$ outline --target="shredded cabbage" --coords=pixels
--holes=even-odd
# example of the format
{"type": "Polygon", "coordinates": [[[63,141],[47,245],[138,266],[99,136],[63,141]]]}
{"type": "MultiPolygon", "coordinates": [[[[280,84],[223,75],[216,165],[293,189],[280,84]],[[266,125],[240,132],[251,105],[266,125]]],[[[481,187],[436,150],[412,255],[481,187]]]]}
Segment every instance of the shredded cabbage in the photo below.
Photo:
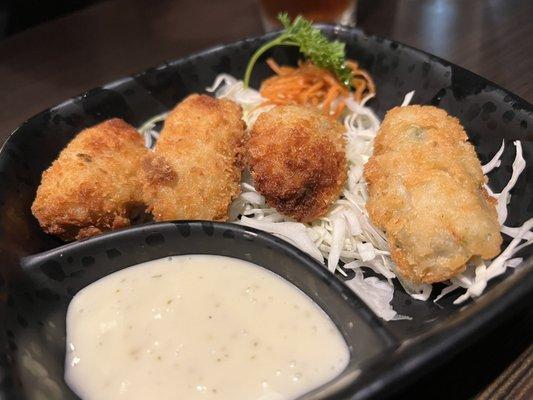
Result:
{"type": "Polygon", "coordinates": [[[387,321],[394,320],[411,319],[411,317],[399,315],[393,309],[390,304],[393,298],[394,292],[394,287],[385,281],[382,281],[375,277],[364,278],[361,269],[355,271],[355,277],[352,279],[346,282],[347,286],[353,290],[377,315],[387,321]]]}
{"type": "MultiPolygon", "coordinates": [[[[511,258],[514,254],[533,243],[533,219],[529,219],[520,227],[510,227],[503,225],[507,217],[507,207],[510,201],[510,190],[514,187],[526,164],[522,152],[521,141],[514,141],[516,152],[512,166],[512,176],[500,194],[493,193],[489,187],[485,186],[489,194],[497,200],[496,209],[501,226],[500,231],[513,239],[498,257],[491,261],[484,261],[478,258],[471,261],[464,272],[451,279],[451,285],[443,290],[434,301],[438,301],[446,295],[458,289],[466,289],[466,292],[454,300],[454,304],[459,304],[471,298],[479,297],[487,286],[488,281],[504,273],[507,268],[514,268],[523,260],[519,258],[511,258]]],[[[482,168],[485,174],[501,164],[500,158],[503,153],[504,142],[494,157],[482,168]]]]}
{"type": "MultiPolygon", "coordinates": [[[[386,320],[410,319],[395,312],[391,305],[394,292],[393,279],[397,278],[406,293],[418,300],[427,301],[432,293],[432,285],[426,284],[416,285],[404,279],[398,274],[391,258],[385,234],[371,223],[365,207],[368,197],[366,185],[363,177],[364,165],[372,155],[374,139],[380,126],[380,121],[371,108],[365,105],[373,97],[369,95],[358,104],[352,97],[346,99],[347,111],[343,121],[347,146],[348,178],[341,197],[334,202],[326,215],[310,224],[295,222],[287,218],[268,205],[262,195],[255,190],[249,173],[245,171],[241,185],[241,194],[232,202],[229,221],[269,232],[291,243],[314,258],[326,264],[328,270],[346,275],[338,266],[343,263],[345,269],[353,269],[356,276],[345,283],[378,315],[386,320]],[[381,280],[374,276],[365,278],[363,272],[364,267],[386,279],[381,280]]],[[[434,302],[460,288],[465,292],[454,301],[456,305],[470,298],[480,296],[489,280],[505,272],[506,268],[517,268],[522,258],[512,258],[519,250],[533,243],[533,218],[520,227],[508,227],[503,225],[507,217],[507,206],[510,200],[510,191],[514,186],[525,167],[520,141],[515,141],[516,155],[511,178],[501,193],[494,194],[487,185],[487,192],[497,200],[497,210],[502,232],[513,238],[509,246],[491,262],[485,262],[478,257],[472,259],[465,271],[450,280],[434,302]]],[[[271,109],[272,105],[262,106],[263,99],[258,91],[244,87],[243,82],[227,74],[219,74],[212,85],[205,89],[219,98],[227,98],[240,104],[243,109],[243,118],[249,130],[260,114],[271,109]]],[[[152,148],[159,135],[155,126],[166,117],[165,113],[154,117],[141,126],[139,130],[145,139],[146,146],[152,148]]],[[[504,141],[495,156],[482,167],[484,175],[501,165],[500,159],[505,149],[504,141]]],[[[402,106],[409,105],[414,95],[414,90],[405,96],[402,106]]]]}
{"type": "Polygon", "coordinates": [[[501,155],[502,155],[505,148],[505,144],[504,140],[502,140],[502,144],[499,150],[498,151],[490,161],[486,164],[482,166],[482,171],[485,176],[487,174],[495,168],[499,167],[501,164],[501,159],[500,161],[501,155]]]}
{"type": "Polygon", "coordinates": [[[512,176],[502,191],[497,194],[492,192],[487,185],[486,188],[488,193],[498,201],[496,207],[500,224],[503,225],[507,217],[507,206],[510,201],[510,191],[515,185],[518,179],[518,178],[525,168],[526,164],[522,154],[522,147],[520,141],[513,141],[516,149],[516,155],[512,165],[512,176]]]}
{"type": "Polygon", "coordinates": [[[401,105],[401,106],[405,106],[409,105],[415,93],[415,91],[412,91],[406,94],[404,99],[401,105]]]}
{"type": "Polygon", "coordinates": [[[148,148],[153,148],[159,136],[159,133],[156,128],[157,123],[164,121],[164,120],[168,114],[167,112],[154,116],[147,121],[138,129],[142,136],[144,137],[145,145],[148,148]]]}
{"type": "MultiPolygon", "coordinates": [[[[533,217],[523,224],[518,235],[511,242],[504,251],[487,265],[485,262],[480,262],[475,268],[475,274],[473,279],[469,285],[465,285],[466,292],[454,300],[454,304],[459,304],[472,297],[476,297],[480,296],[486,287],[489,280],[504,273],[507,267],[517,267],[517,260],[510,258],[523,247],[518,245],[523,239],[523,235],[533,229],[533,217]]],[[[531,242],[531,241],[524,243],[528,246],[531,242]]]]}

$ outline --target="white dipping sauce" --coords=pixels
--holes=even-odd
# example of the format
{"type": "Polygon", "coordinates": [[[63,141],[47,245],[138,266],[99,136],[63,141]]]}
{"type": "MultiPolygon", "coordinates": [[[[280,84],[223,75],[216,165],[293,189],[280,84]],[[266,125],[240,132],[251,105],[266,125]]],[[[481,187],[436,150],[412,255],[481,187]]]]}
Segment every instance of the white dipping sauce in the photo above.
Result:
{"type": "Polygon", "coordinates": [[[67,315],[67,349],[65,378],[69,386],[83,399],[193,399],[197,398],[263,400],[293,399],[331,380],[342,372],[349,360],[349,351],[341,334],[326,314],[300,290],[274,273],[245,261],[221,256],[193,255],[160,259],[124,269],[99,280],[80,291],[70,303],[67,315]]]}

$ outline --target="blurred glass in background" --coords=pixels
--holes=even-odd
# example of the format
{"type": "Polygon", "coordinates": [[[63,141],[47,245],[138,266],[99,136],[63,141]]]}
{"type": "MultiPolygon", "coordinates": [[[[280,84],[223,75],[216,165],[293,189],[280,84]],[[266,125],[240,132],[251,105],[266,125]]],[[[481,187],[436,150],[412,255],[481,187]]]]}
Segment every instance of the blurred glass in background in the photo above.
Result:
{"type": "Polygon", "coordinates": [[[281,28],[281,26],[276,16],[281,12],[287,12],[291,18],[301,15],[314,22],[336,23],[346,25],[355,26],[356,22],[356,18],[357,0],[259,0],[259,6],[263,28],[267,31],[281,28]]]}

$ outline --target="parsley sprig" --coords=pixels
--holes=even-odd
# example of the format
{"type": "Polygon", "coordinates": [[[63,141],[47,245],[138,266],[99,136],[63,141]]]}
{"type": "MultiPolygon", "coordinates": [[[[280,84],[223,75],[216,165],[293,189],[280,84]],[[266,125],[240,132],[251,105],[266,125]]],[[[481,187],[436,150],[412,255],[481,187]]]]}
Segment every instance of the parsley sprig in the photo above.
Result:
{"type": "Polygon", "coordinates": [[[313,27],[312,23],[301,16],[298,16],[291,22],[290,18],[287,13],[279,13],[278,18],[285,29],[279,36],[261,46],[253,55],[249,61],[245,72],[244,81],[245,87],[248,87],[251,74],[254,66],[260,57],[268,50],[276,46],[282,45],[289,46],[297,46],[301,52],[314,64],[318,67],[328,70],[334,74],[341,83],[350,88],[352,73],[345,63],[345,44],[336,40],[330,42],[317,28],[313,27]]]}

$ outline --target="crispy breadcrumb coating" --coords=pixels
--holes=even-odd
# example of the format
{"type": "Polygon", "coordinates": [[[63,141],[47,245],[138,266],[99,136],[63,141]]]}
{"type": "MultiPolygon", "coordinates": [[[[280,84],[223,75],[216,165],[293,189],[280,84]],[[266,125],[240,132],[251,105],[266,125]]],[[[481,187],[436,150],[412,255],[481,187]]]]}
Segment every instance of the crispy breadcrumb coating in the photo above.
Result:
{"type": "Polygon", "coordinates": [[[80,132],[63,150],[51,166],[43,174],[32,208],[32,212],[46,232],[68,241],[96,235],[109,230],[129,226],[132,218],[142,209],[141,181],[138,176],[142,159],[147,152],[140,135],[135,129],[121,119],[111,119],[80,132]]]}
{"type": "Polygon", "coordinates": [[[144,190],[144,198],[156,221],[187,219],[227,220],[229,207],[232,201],[240,192],[240,182],[242,170],[241,151],[245,136],[245,124],[242,119],[242,108],[230,100],[220,100],[204,95],[193,94],[177,105],[167,118],[153,153],[143,161],[144,190]]]}
{"type": "Polygon", "coordinates": [[[395,107],[387,113],[375,140],[373,155],[365,166],[365,175],[370,197],[366,207],[374,224],[386,231],[392,257],[401,275],[416,283],[432,283],[446,280],[465,270],[465,264],[476,255],[488,260],[499,254],[502,240],[494,201],[487,193],[483,186],[486,181],[474,149],[458,119],[450,116],[443,110],[430,106],[395,107]]]}
{"type": "Polygon", "coordinates": [[[309,108],[289,105],[278,106],[259,116],[253,127],[248,145],[248,162],[256,188],[266,199],[268,203],[282,213],[298,221],[310,222],[326,214],[331,203],[338,198],[347,178],[347,163],[345,151],[344,127],[335,120],[309,108]]]}

